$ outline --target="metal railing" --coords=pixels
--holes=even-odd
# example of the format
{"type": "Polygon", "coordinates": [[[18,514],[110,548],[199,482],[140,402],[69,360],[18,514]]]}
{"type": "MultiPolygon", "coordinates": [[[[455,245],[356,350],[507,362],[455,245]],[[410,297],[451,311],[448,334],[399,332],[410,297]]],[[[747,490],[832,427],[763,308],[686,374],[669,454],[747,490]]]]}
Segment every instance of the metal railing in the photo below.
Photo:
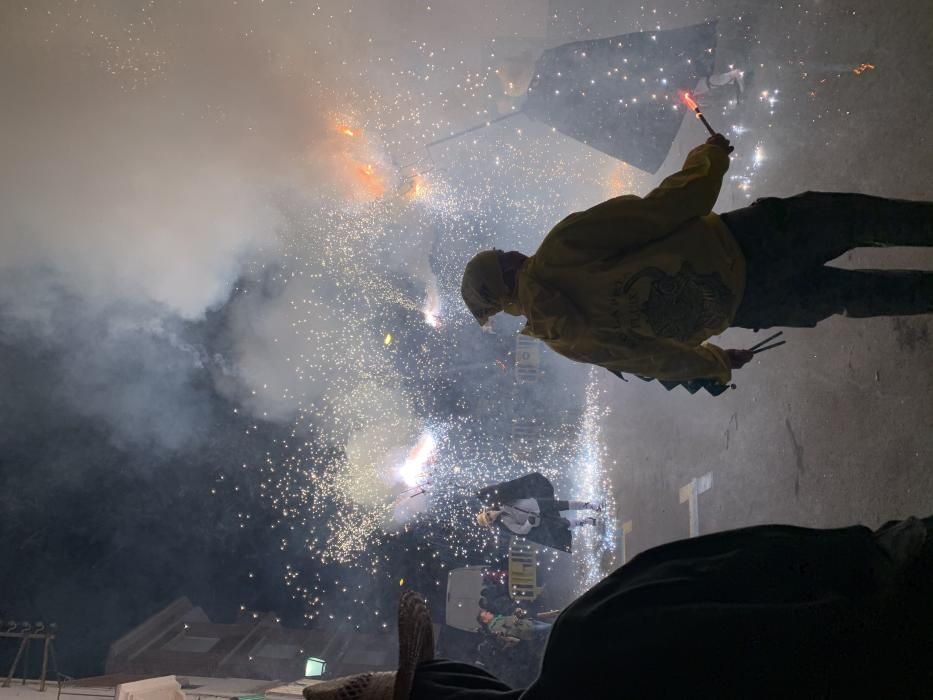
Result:
{"type": "Polygon", "coordinates": [[[28,673],[27,665],[29,643],[34,640],[42,640],[43,645],[39,692],[44,692],[46,687],[49,657],[51,653],[54,668],[57,674],[57,666],[53,643],[57,629],[54,623],[47,625],[43,622],[32,623],[26,622],[0,621],[0,638],[17,639],[21,641],[8,673],[3,682],[1,687],[10,687],[16,669],[22,658],[23,662],[22,677],[22,685],[26,685],[28,673]]]}

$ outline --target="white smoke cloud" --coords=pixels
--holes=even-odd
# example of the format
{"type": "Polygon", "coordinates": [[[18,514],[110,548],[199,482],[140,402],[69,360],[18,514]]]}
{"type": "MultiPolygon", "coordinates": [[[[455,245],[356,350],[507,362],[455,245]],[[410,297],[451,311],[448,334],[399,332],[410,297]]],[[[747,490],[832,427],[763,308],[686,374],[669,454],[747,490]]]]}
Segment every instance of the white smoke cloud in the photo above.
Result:
{"type": "Polygon", "coordinates": [[[413,408],[402,394],[379,384],[363,383],[356,390],[357,396],[348,397],[348,407],[353,411],[355,424],[346,444],[345,490],[347,495],[353,502],[366,506],[384,505],[403,488],[399,471],[412,447],[416,442],[422,427],[420,422],[415,416],[413,408]]]}
{"type": "MultiPolygon", "coordinates": [[[[251,6],[223,12],[148,3],[46,3],[0,7],[0,79],[5,107],[0,113],[0,277],[0,300],[5,342],[38,342],[59,355],[62,393],[70,405],[110,422],[117,440],[160,442],[173,449],[193,439],[207,412],[201,399],[185,388],[193,372],[204,367],[203,349],[191,349],[182,321],[199,321],[228,300],[246,261],[261,263],[278,255],[277,232],[284,218],[277,196],[282,191],[308,191],[327,183],[326,169],[317,164],[328,156],[328,114],[308,97],[313,77],[314,36],[294,25],[283,30],[278,17],[251,6]],[[117,368],[136,367],[126,378],[117,368]]],[[[243,378],[228,362],[214,362],[223,389],[243,378]]],[[[297,10],[296,20],[307,21],[309,10],[297,10]]],[[[242,359],[255,366],[261,359],[247,355],[242,359]]]]}
{"type": "MultiPolygon", "coordinates": [[[[524,26],[526,9],[540,0],[524,0],[505,11],[490,0],[469,8],[451,2],[431,13],[419,5],[370,2],[351,13],[343,3],[297,3],[169,4],[146,0],[88,3],[50,1],[0,5],[0,77],[4,105],[0,113],[0,311],[3,342],[41,343],[59,356],[63,401],[110,424],[117,439],[177,447],[197,439],[209,421],[207,399],[189,380],[206,367],[221,393],[241,401],[258,417],[284,421],[336,391],[351,396],[364,376],[398,386],[379,353],[383,330],[361,320],[351,327],[332,303],[333,290],[293,280],[279,296],[231,298],[235,283],[283,254],[279,232],[301,220],[317,199],[360,185],[357,171],[334,166],[346,156],[333,120],[344,106],[334,95],[357,94],[360,104],[370,104],[377,87],[395,91],[406,60],[423,60],[419,41],[430,36],[446,62],[481,59],[483,40],[463,43],[464,32],[483,36],[524,26]],[[191,337],[191,328],[223,306],[230,340],[223,356],[211,355],[191,337]],[[294,304],[311,299],[316,312],[302,315],[310,333],[294,332],[294,304]],[[296,357],[317,356],[296,373],[296,357]],[[366,59],[371,68],[366,79],[357,70],[366,59]],[[346,66],[348,51],[355,57],[355,67],[346,66]]],[[[374,252],[366,239],[350,243],[373,278],[388,271],[421,284],[422,290],[399,292],[399,302],[421,308],[428,290],[434,308],[440,302],[427,256],[434,236],[402,202],[388,212],[396,224],[374,252]]],[[[303,254],[313,258],[316,246],[335,244],[319,221],[305,225],[303,254]]],[[[384,148],[375,162],[386,169],[384,186],[390,195],[397,186],[384,148]]],[[[396,403],[399,421],[414,420],[396,403]]],[[[386,278],[379,293],[399,286],[386,278]]],[[[344,420],[337,411],[329,422],[344,420]]]]}
{"type": "MultiPolygon", "coordinates": [[[[235,46],[235,37],[194,24],[191,35],[171,35],[144,11],[137,12],[141,26],[129,34],[125,26],[127,9],[113,15],[84,6],[77,15],[54,9],[61,26],[52,32],[47,21],[6,8],[2,73],[5,107],[0,118],[5,165],[0,182],[0,250],[4,267],[42,265],[58,274],[58,281],[94,305],[115,301],[152,302],[184,318],[196,318],[226,298],[243,259],[273,244],[277,215],[269,203],[269,190],[293,170],[292,153],[307,146],[316,126],[289,77],[278,73],[257,48],[235,46]],[[123,62],[115,65],[113,54],[117,42],[127,46],[123,62]],[[143,85],[134,82],[140,69],[149,77],[143,85]],[[145,64],[151,53],[160,57],[155,65],[145,64]]],[[[29,299],[8,300],[8,304],[28,305],[29,299]]]]}

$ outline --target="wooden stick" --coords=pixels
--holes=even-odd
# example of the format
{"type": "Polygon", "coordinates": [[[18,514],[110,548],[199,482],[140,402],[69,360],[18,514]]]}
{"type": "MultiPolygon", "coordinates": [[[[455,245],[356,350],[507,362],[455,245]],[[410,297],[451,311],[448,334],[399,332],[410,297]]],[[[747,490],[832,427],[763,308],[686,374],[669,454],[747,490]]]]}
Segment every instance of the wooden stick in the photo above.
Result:
{"type": "Polygon", "coordinates": [[[764,345],[768,343],[778,337],[782,335],[783,331],[779,331],[749,348],[747,350],[753,351],[760,348],[764,345]]]}
{"type": "MultiPolygon", "coordinates": [[[[2,687],[10,687],[11,682],[16,668],[23,654],[23,653],[29,642],[30,636],[24,636],[10,668],[9,673],[2,683],[2,687]]],[[[26,675],[24,671],[24,680],[26,675]]]]}
{"type": "Polygon", "coordinates": [[[696,116],[702,123],[711,135],[715,136],[717,133],[711,126],[702,113],[699,109],[699,107],[694,109],[696,116]]]}
{"type": "Polygon", "coordinates": [[[766,346],[760,347],[752,351],[752,354],[757,354],[780,346],[787,343],[786,339],[766,346]]]}

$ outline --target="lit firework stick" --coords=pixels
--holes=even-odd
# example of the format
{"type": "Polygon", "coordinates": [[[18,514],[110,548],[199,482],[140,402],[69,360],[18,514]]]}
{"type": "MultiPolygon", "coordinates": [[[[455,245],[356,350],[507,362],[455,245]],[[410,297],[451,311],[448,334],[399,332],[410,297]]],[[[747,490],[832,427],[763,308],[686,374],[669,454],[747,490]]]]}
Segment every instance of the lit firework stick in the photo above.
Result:
{"type": "Polygon", "coordinates": [[[689,92],[683,91],[680,95],[681,99],[686,106],[694,111],[697,117],[702,123],[711,135],[715,136],[717,133],[708,122],[700,110],[698,104],[694,101],[689,92]]]}

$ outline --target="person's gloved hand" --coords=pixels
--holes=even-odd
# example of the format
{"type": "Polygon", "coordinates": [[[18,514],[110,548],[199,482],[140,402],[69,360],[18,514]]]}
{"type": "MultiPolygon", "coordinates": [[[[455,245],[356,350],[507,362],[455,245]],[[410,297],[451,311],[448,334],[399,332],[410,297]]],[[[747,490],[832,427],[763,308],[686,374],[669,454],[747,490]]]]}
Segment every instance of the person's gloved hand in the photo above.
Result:
{"type": "Polygon", "coordinates": [[[718,133],[713,136],[709,137],[706,141],[707,144],[718,146],[725,149],[728,153],[732,153],[734,149],[730,144],[729,140],[721,134],[718,133]]]}
{"type": "Polygon", "coordinates": [[[737,349],[731,349],[725,351],[730,363],[731,369],[739,369],[749,362],[754,358],[754,354],[751,350],[737,349]]]}

